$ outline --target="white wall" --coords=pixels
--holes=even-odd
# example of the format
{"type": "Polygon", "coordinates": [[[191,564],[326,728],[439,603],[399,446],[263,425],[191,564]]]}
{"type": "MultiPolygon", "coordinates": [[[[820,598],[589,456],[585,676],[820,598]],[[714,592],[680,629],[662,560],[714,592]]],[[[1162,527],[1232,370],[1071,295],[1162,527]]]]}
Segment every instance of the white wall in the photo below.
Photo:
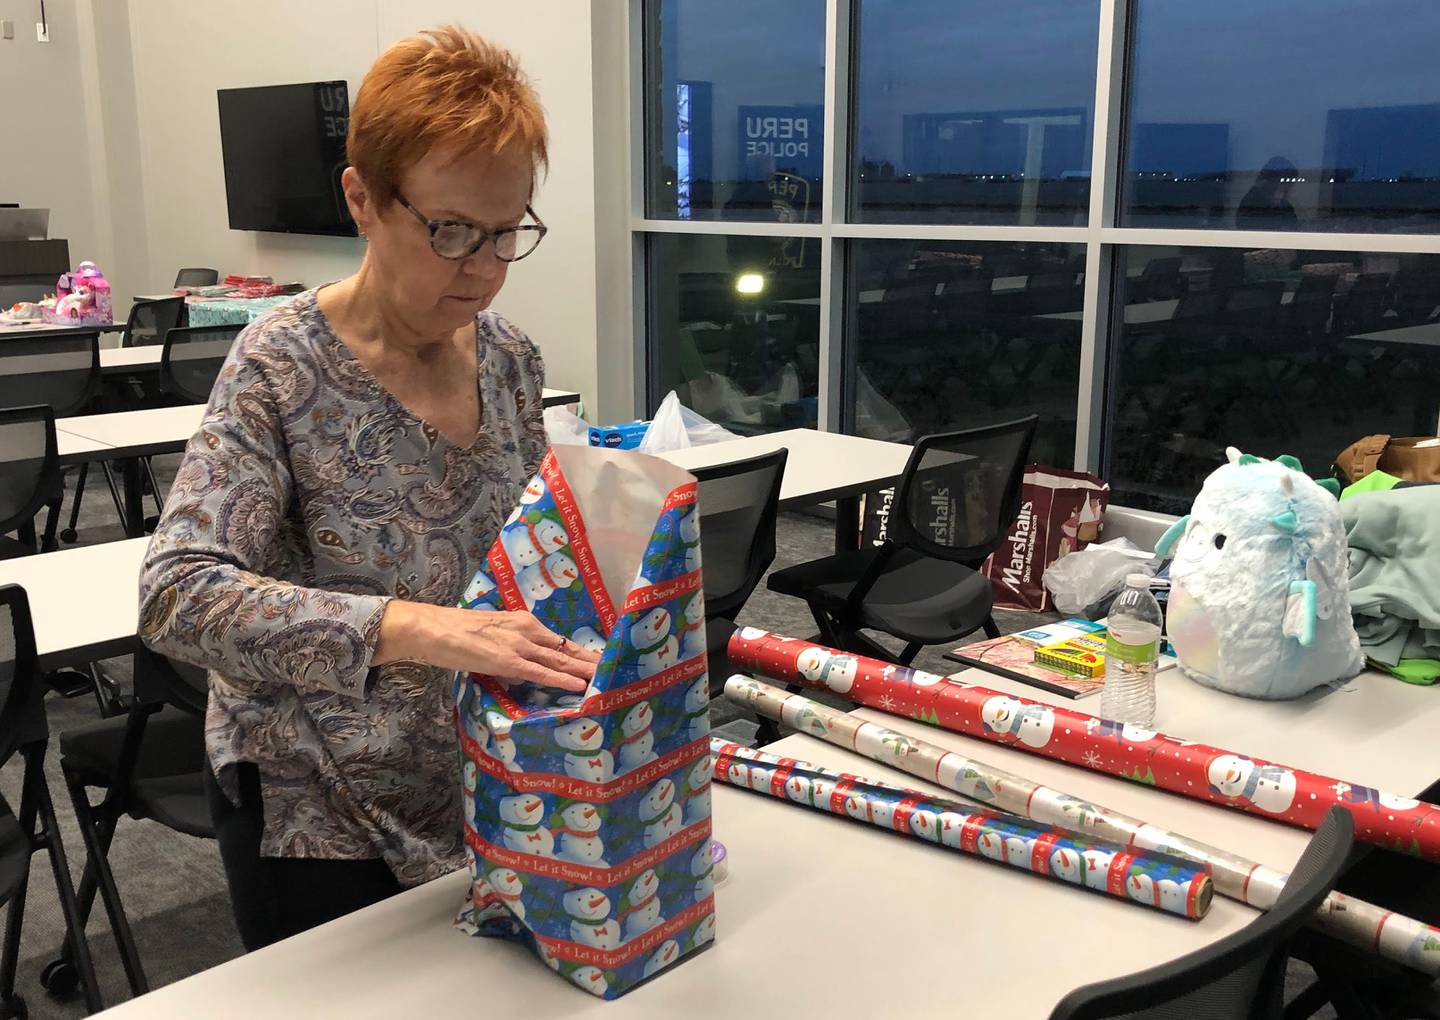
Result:
{"type": "Polygon", "coordinates": [[[108,271],[97,246],[85,94],[82,84],[83,48],[77,31],[76,0],[51,0],[46,5],[51,41],[42,45],[35,40],[39,5],[31,0],[0,0],[0,18],[15,21],[15,39],[0,39],[0,201],[51,209],[50,237],[68,239],[72,262],[92,257],[108,271]]]}
{"type": "Polygon", "coordinates": [[[542,4],[478,0],[252,0],[241,10],[217,0],[134,0],[129,11],[151,278],[146,288],[168,288],[177,267],[203,264],[227,272],[255,272],[314,285],[349,275],[363,256],[362,240],[232,231],[228,228],[216,100],[216,89],[344,78],[353,98],[370,63],[391,42],[425,28],[454,21],[513,49],[540,92],[551,130],[551,168],[534,205],[551,230],[537,253],[514,268],[496,306],[539,344],[546,358],[551,385],[575,389],[594,402],[597,376],[594,128],[591,95],[591,0],[558,0],[542,4]]]}
{"type": "Polygon", "coordinates": [[[141,141],[138,129],[132,51],[129,33],[128,0],[76,0],[77,28],[81,49],[81,87],[84,94],[95,242],[94,253],[72,253],[72,259],[91,258],[98,262],[112,285],[117,318],[127,315],[130,296],[153,289],[145,199],[141,173],[141,141]]]}

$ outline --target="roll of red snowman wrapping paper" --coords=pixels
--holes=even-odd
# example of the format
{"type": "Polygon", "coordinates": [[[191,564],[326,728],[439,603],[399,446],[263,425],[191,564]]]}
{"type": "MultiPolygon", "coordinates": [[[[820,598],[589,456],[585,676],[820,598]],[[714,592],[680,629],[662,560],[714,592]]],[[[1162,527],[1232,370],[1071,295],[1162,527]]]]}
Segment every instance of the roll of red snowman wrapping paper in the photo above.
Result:
{"type": "Polygon", "coordinates": [[[779,757],[712,738],[713,779],[790,804],[839,816],[1082,888],[1193,920],[1205,917],[1213,899],[1213,885],[1206,865],[1160,852],[1138,852],[1116,844],[1086,838],[1063,828],[1034,823],[1019,816],[988,810],[823,768],[808,762],[779,757]]]}
{"type": "MultiPolygon", "coordinates": [[[[1041,824],[1057,825],[1094,839],[1145,852],[1155,850],[1208,864],[1216,893],[1267,911],[1277,905],[1289,875],[1221,848],[1028,779],[975,758],[820,703],[804,696],[738,674],[726,680],[725,698],[767,719],[783,723],[805,734],[951,790],[985,808],[1017,814],[1041,824]]],[[[1331,892],[1319,907],[1311,922],[1338,941],[1433,976],[1440,975],[1440,929],[1369,903],[1331,892]]]]}
{"type": "Polygon", "coordinates": [[[1331,806],[1349,809],[1359,841],[1440,862],[1440,806],[1149,730],[1107,721],[1073,710],[1019,698],[1000,691],[747,627],[735,631],[727,651],[734,668],[813,688],[828,689],[856,703],[956,732],[1311,830],[1318,827],[1331,806]]]}

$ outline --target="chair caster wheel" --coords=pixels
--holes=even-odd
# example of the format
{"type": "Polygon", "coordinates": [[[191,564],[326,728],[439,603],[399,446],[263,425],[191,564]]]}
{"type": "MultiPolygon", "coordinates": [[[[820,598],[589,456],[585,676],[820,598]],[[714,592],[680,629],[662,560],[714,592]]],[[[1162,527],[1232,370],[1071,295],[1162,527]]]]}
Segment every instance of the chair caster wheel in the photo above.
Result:
{"type": "Polygon", "coordinates": [[[40,985],[52,998],[65,999],[72,995],[79,986],[78,968],[69,959],[61,958],[48,962],[40,973],[40,985]]]}
{"type": "Polygon", "coordinates": [[[68,544],[72,544],[76,542],[78,536],[76,530],[72,528],[65,528],[60,533],[60,537],[62,541],[68,544]]]}
{"type": "Polygon", "coordinates": [[[28,1008],[22,996],[16,994],[0,1003],[0,1020],[28,1020],[28,1008]]]}

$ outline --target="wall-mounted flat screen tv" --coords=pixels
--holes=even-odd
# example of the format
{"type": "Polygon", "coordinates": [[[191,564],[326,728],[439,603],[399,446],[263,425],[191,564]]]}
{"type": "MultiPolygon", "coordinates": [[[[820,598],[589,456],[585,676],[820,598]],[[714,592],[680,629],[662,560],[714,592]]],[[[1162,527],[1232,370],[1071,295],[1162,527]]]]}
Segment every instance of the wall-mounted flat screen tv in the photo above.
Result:
{"type": "Polygon", "coordinates": [[[346,165],[345,142],[349,113],[347,84],[344,80],[218,90],[218,107],[230,229],[328,235],[354,236],[357,232],[346,207],[340,185],[340,175],[346,165]]]}

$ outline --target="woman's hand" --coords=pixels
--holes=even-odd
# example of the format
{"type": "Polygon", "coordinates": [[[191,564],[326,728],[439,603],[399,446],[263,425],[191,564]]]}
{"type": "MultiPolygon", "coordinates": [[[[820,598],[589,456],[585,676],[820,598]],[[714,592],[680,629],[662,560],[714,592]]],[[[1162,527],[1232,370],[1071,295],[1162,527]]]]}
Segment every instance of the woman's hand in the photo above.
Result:
{"type": "Polygon", "coordinates": [[[600,655],[554,635],[529,612],[482,612],[392,599],[386,606],[372,663],[376,666],[401,659],[422,661],[437,667],[532,682],[544,686],[583,692],[593,676],[600,655]]]}

